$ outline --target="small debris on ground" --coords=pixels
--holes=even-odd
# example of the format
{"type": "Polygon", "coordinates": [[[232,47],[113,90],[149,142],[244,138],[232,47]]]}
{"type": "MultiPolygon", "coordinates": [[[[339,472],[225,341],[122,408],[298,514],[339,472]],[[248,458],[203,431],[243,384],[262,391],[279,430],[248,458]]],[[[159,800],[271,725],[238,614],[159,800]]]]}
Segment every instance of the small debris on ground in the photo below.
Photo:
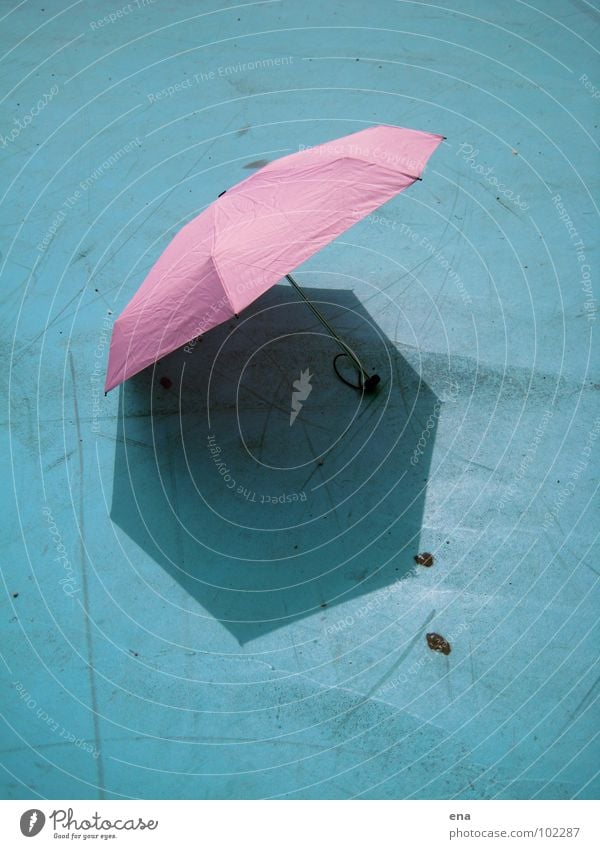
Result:
{"type": "Polygon", "coordinates": [[[447,640],[437,633],[428,633],[426,636],[427,643],[430,649],[440,652],[446,655],[449,655],[451,651],[451,647],[447,640]]]}
{"type": "Polygon", "coordinates": [[[419,554],[415,555],[414,559],[417,564],[427,567],[430,567],[434,565],[434,555],[428,552],[424,552],[419,554]]]}
{"type": "Polygon", "coordinates": [[[260,169],[269,164],[270,160],[261,159],[250,162],[243,166],[246,169],[260,169]]]}
{"type": "Polygon", "coordinates": [[[167,377],[162,377],[159,382],[162,387],[166,389],[170,389],[172,385],[172,381],[167,377]]]}

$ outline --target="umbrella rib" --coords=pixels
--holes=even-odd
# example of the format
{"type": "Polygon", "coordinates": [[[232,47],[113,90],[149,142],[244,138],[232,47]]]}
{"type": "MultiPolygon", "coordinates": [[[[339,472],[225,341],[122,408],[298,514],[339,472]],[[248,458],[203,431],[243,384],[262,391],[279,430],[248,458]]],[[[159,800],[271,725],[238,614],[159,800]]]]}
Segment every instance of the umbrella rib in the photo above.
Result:
{"type": "Polygon", "coordinates": [[[219,268],[217,264],[216,257],[212,251],[210,254],[210,259],[213,265],[215,272],[220,283],[224,293],[234,314],[237,315],[236,308],[232,302],[230,294],[228,290],[225,285],[223,277],[219,268]]]}

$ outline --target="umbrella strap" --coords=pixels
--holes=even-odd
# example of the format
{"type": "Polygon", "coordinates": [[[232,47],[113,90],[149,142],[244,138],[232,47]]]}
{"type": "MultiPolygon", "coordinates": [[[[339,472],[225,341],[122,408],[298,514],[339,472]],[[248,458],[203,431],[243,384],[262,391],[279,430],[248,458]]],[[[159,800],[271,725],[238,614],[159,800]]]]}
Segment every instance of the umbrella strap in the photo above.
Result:
{"type": "Polygon", "coordinates": [[[335,372],[337,377],[344,383],[352,388],[360,390],[362,389],[364,384],[360,378],[357,384],[351,382],[347,379],[343,375],[338,369],[337,364],[338,359],[342,357],[348,356],[344,350],[334,356],[333,361],[333,368],[335,372]]]}
{"type": "Polygon", "coordinates": [[[343,354],[338,354],[334,359],[334,369],[338,377],[345,383],[353,388],[360,389],[365,388],[369,390],[373,388],[380,381],[377,375],[370,376],[356,356],[319,310],[307,296],[291,275],[287,273],[286,277],[314,314],[325,327],[331,336],[343,350],[343,354]],[[341,355],[346,355],[351,359],[358,371],[360,378],[358,384],[353,384],[346,380],[339,372],[336,365],[337,360],[341,355]]]}

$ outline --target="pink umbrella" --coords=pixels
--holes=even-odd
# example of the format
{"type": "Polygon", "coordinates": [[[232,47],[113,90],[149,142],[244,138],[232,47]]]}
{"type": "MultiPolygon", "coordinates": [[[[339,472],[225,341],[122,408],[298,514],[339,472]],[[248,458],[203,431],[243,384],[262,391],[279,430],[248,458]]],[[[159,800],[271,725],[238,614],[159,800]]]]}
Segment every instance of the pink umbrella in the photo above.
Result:
{"type": "Polygon", "coordinates": [[[287,277],[340,345],[356,366],[360,377],[357,388],[370,389],[380,380],[376,375],[369,377],[352,350],[343,342],[290,276],[291,271],[335,238],[417,180],[443,136],[413,130],[380,125],[277,159],[230,189],[184,227],[171,242],[114,324],[105,387],[106,392],[162,357],[242,311],[283,277],[287,277]]]}

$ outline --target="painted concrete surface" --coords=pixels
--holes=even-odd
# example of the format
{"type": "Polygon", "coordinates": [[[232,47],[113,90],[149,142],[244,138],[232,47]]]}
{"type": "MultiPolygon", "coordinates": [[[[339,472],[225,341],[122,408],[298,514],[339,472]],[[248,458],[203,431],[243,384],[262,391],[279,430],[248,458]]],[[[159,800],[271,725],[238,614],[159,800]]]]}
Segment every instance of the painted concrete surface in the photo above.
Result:
{"type": "Polygon", "coordinates": [[[590,3],[361,2],[153,3],[3,3],[2,224],[2,342],[6,357],[3,469],[2,745],[3,793],[7,798],[588,798],[597,796],[598,601],[597,516],[598,399],[595,164],[598,115],[598,11],[590,3]],[[336,347],[284,281],[238,318],[172,355],[105,397],[101,393],[111,324],[174,233],[225,189],[270,159],[378,123],[411,127],[447,135],[419,182],[296,270],[296,277],[382,382],[378,394],[364,397],[336,380],[331,363],[336,347]],[[293,384],[307,368],[312,389],[290,425],[293,384]],[[450,655],[429,649],[425,634],[438,633],[451,644],[450,655]],[[414,561],[424,551],[435,556],[431,568],[414,561]]]}

